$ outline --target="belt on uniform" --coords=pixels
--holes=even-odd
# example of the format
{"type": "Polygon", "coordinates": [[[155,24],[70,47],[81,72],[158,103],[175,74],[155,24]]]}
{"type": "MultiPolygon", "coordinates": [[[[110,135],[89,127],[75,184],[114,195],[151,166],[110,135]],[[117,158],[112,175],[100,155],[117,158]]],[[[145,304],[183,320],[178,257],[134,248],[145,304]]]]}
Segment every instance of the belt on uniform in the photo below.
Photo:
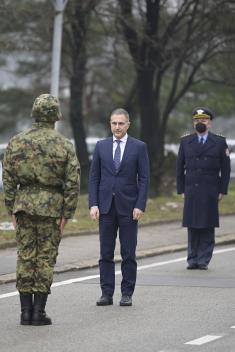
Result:
{"type": "Polygon", "coordinates": [[[30,184],[24,185],[20,184],[19,189],[22,190],[26,189],[33,190],[44,190],[55,193],[63,193],[62,187],[56,186],[49,186],[38,184],[30,184]]]}

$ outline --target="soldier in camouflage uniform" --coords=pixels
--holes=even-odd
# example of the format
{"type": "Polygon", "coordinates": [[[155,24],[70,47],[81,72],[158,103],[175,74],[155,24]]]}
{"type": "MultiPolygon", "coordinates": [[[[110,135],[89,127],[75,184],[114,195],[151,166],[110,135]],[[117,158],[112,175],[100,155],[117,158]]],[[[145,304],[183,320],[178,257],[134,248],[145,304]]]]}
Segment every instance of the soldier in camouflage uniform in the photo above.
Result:
{"type": "Polygon", "coordinates": [[[61,115],[58,100],[50,94],[42,94],[35,100],[32,110],[32,116],[35,120],[31,129],[17,135],[11,139],[6,150],[3,163],[3,178],[5,197],[5,203],[16,229],[16,236],[18,253],[16,275],[16,286],[20,294],[21,308],[21,325],[51,325],[51,319],[45,314],[45,306],[53,278],[53,271],[57,255],[62,232],[68,219],[72,217],[76,209],[79,191],[80,177],[80,167],[72,144],[54,129],[55,121],[59,120],[61,115]]]}

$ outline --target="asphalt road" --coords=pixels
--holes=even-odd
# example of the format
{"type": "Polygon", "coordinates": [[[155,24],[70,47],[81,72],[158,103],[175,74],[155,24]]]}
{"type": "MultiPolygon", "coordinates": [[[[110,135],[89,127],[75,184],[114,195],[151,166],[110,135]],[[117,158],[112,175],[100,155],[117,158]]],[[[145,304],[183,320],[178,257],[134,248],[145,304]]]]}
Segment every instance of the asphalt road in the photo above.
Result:
{"type": "Polygon", "coordinates": [[[24,327],[19,325],[19,299],[15,294],[14,284],[0,285],[0,351],[9,352],[40,352],[56,351],[61,352],[105,352],[139,351],[148,352],[178,352],[182,351],[219,352],[235,352],[235,264],[234,260],[235,246],[217,247],[211,264],[208,271],[186,271],[185,252],[181,252],[139,260],[138,280],[132,307],[122,307],[118,305],[120,297],[120,274],[117,275],[117,284],[113,306],[105,307],[96,307],[95,302],[100,294],[98,273],[96,269],[60,274],[55,276],[55,283],[48,304],[47,311],[53,320],[53,325],[48,327],[24,327]]]}

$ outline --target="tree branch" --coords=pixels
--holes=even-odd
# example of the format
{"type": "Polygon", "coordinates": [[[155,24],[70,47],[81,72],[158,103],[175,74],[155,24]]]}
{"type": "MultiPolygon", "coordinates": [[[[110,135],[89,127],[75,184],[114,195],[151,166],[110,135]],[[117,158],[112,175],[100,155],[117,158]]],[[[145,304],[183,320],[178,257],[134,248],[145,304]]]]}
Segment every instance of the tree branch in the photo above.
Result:
{"type": "Polygon", "coordinates": [[[134,20],[132,12],[132,0],[118,0],[121,12],[122,15],[120,19],[120,23],[122,24],[123,32],[127,42],[132,57],[135,64],[137,63],[139,56],[139,40],[137,31],[134,28],[134,20]]]}

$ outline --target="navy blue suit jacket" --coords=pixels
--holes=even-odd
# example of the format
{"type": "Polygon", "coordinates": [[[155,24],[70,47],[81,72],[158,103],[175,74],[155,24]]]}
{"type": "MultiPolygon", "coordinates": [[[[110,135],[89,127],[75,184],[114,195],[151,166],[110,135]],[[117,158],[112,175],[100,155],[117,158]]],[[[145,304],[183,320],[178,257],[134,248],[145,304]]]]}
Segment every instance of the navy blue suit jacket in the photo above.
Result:
{"type": "Polygon", "coordinates": [[[101,214],[107,214],[110,209],[114,193],[115,195],[115,205],[119,214],[124,215],[130,215],[135,207],[144,211],[146,206],[149,182],[149,161],[147,152],[147,148],[145,143],[132,137],[128,136],[121,164],[119,169],[116,173],[113,160],[113,138],[111,137],[97,142],[90,170],[89,181],[89,207],[94,206],[98,206],[101,214]]]}

